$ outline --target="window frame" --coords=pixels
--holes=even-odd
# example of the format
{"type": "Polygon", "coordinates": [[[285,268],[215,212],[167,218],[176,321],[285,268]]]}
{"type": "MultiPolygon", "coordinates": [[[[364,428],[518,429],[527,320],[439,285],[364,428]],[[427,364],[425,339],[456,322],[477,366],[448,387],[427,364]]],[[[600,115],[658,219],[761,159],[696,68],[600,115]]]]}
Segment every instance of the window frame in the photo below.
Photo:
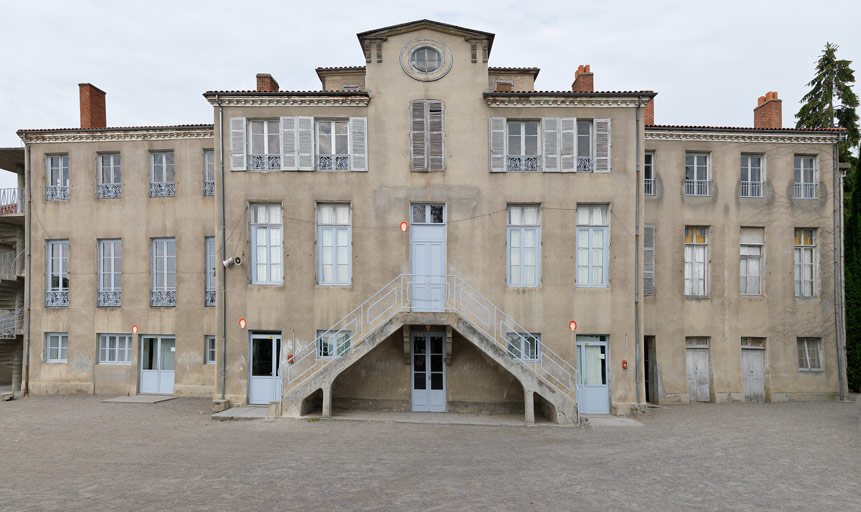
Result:
{"type": "Polygon", "coordinates": [[[802,360],[798,357],[798,370],[802,372],[825,372],[822,363],[822,347],[821,338],[815,337],[797,337],[797,355],[800,351],[801,345],[804,345],[804,366],[802,366],[802,360]],[[815,344],[817,367],[812,367],[810,356],[811,352],[810,347],[811,342],[815,344]]]}
{"type": "Polygon", "coordinates": [[[204,255],[205,259],[204,263],[205,281],[205,299],[204,304],[208,307],[215,306],[215,300],[209,300],[210,293],[215,294],[216,288],[216,259],[215,236],[206,236],[204,239],[204,255]]]}
{"type": "Polygon", "coordinates": [[[314,118],[314,131],[315,153],[314,158],[315,170],[319,171],[334,172],[347,172],[351,171],[351,165],[350,161],[351,153],[351,139],[349,119],[325,118],[314,118]],[[321,135],[320,130],[320,126],[328,125],[331,131],[328,135],[330,145],[330,153],[324,153],[320,151],[321,146],[320,139],[321,135]],[[337,127],[343,123],[344,131],[343,137],[346,139],[346,152],[342,153],[331,152],[337,149],[337,140],[339,136],[336,132],[337,127]],[[328,166],[322,164],[324,158],[330,158],[331,160],[328,166]]]}
{"type": "Polygon", "coordinates": [[[99,239],[99,260],[98,264],[99,276],[99,291],[122,291],[122,239],[99,239]],[[106,275],[110,275],[111,286],[105,288],[103,279],[106,275]],[[105,267],[106,259],[110,259],[110,268],[107,272],[105,267]],[[105,248],[110,247],[110,255],[106,255],[105,248]],[[117,244],[119,247],[119,256],[116,255],[117,244]],[[120,270],[116,270],[117,264],[118,259],[120,270]]]}
{"type": "Polygon", "coordinates": [[[764,232],[762,228],[763,237],[763,241],[758,243],[746,242],[739,242],[739,294],[743,297],[764,297],[764,263],[765,259],[764,232]],[[751,275],[750,270],[750,261],[758,259],[758,267],[759,271],[758,275],[751,275]],[[745,255],[741,250],[746,247],[752,248],[756,248],[760,251],[758,255],[745,255]],[[749,293],[750,283],[750,278],[755,278],[758,286],[758,293],[749,293]],[[744,262],[744,269],[748,272],[742,273],[742,267],[744,262]],[[744,279],[745,285],[743,288],[741,284],[744,279]]]}
{"type": "Polygon", "coordinates": [[[250,233],[249,239],[251,248],[251,284],[267,286],[279,286],[284,284],[284,258],[283,207],[280,202],[261,202],[259,203],[250,203],[251,214],[250,233]],[[269,209],[274,206],[278,206],[280,224],[262,223],[256,223],[256,208],[264,206],[267,210],[267,218],[269,214],[269,209]],[[258,258],[257,254],[260,247],[266,247],[267,261],[261,264],[266,265],[266,279],[260,279],[258,272],[258,258]],[[275,246],[271,245],[272,233],[274,229],[278,231],[279,246],[278,244],[279,263],[274,263],[270,260],[275,246]],[[280,278],[272,281],[272,267],[276,265],[280,266],[280,278]],[[265,231],[265,245],[258,245],[258,233],[261,229],[265,231]]]}
{"type": "Polygon", "coordinates": [[[122,179],[121,152],[105,152],[97,154],[98,162],[98,184],[103,185],[121,185],[122,179]],[[105,181],[104,176],[105,178],[106,163],[110,171],[111,180],[105,181]],[[104,162],[106,159],[110,159],[110,162],[104,162]]]}
{"type": "Polygon", "coordinates": [[[740,197],[745,198],[760,198],[764,197],[764,185],[766,181],[766,159],[764,154],[758,153],[742,153],[740,156],[740,173],[739,177],[740,183],[740,197]],[[759,174],[759,180],[751,180],[751,174],[757,167],[759,174]],[[752,165],[752,160],[755,158],[759,159],[759,163],[758,167],[752,165]],[[747,174],[747,180],[744,179],[745,171],[747,174]],[[747,159],[747,165],[745,165],[745,159],[747,159]]]}
{"type": "Polygon", "coordinates": [[[597,207],[605,207],[606,221],[605,225],[579,224],[579,211],[575,212],[577,216],[575,243],[575,286],[583,288],[609,288],[609,278],[610,222],[610,204],[577,203],[577,211],[582,207],[592,208],[597,207]],[[597,284],[593,282],[595,264],[594,259],[594,251],[598,248],[593,241],[597,232],[602,232],[603,239],[602,250],[602,282],[597,284]],[[581,267],[588,268],[588,283],[582,283],[579,278],[581,267]],[[581,265],[580,249],[588,249],[588,256],[586,265],[581,265]],[[581,236],[585,233],[587,240],[586,247],[580,247],[581,236]]]}
{"type": "Polygon", "coordinates": [[[203,164],[204,196],[214,196],[215,172],[215,154],[213,149],[203,149],[203,164]]]}
{"type": "Polygon", "coordinates": [[[517,361],[526,362],[538,362],[541,358],[541,333],[533,333],[507,332],[505,336],[506,340],[506,354],[517,361]],[[530,339],[534,342],[534,351],[530,352],[528,346],[530,339]],[[515,351],[520,353],[519,358],[515,351]]]}
{"type": "Polygon", "coordinates": [[[689,229],[695,230],[691,242],[687,242],[687,233],[685,233],[684,252],[684,296],[687,298],[708,298],[710,281],[709,277],[710,269],[709,261],[710,257],[709,245],[710,243],[710,231],[709,226],[689,226],[685,225],[685,232],[689,229]],[[693,276],[693,272],[696,258],[695,251],[698,248],[703,248],[703,294],[698,294],[694,293],[695,286],[699,279],[693,276]],[[704,242],[697,242],[697,235],[696,230],[704,229],[704,242]],[[688,262],[688,248],[691,248],[691,254],[692,258],[688,262]],[[688,282],[690,282],[691,293],[688,293],[688,282]],[[689,276],[688,269],[689,265],[691,270],[689,276]]]}
{"type": "MultiPolygon", "coordinates": [[[[443,66],[445,61],[445,57],[441,51],[433,45],[424,44],[417,46],[410,51],[407,61],[409,66],[414,72],[426,75],[432,74],[440,70],[443,66]],[[416,56],[421,50],[430,51],[436,54],[438,59],[436,68],[424,70],[418,68],[416,65],[416,56]]],[[[429,60],[425,57],[425,64],[429,60]]]]}
{"type": "Polygon", "coordinates": [[[336,359],[341,357],[348,353],[352,348],[352,336],[351,331],[347,330],[317,330],[316,346],[317,344],[316,354],[318,359],[336,359]],[[331,338],[343,336],[346,335],[346,349],[340,338],[335,338],[335,343],[333,346],[331,338]],[[325,350],[324,347],[333,347],[325,350]]]}
{"type": "Polygon", "coordinates": [[[57,364],[68,363],[68,332],[45,332],[45,362],[51,364],[57,364]],[[50,356],[53,349],[52,341],[52,337],[56,337],[57,343],[56,347],[57,357],[53,358],[50,356]]]}
{"type": "Polygon", "coordinates": [[[282,147],[282,130],[280,118],[275,118],[248,118],[246,121],[246,141],[247,169],[253,171],[281,171],[282,147]],[[264,152],[260,153],[252,151],[254,135],[252,127],[259,122],[263,128],[262,135],[264,152]],[[277,149],[274,153],[270,147],[270,139],[273,135],[270,131],[270,123],[274,123],[276,127],[275,139],[277,142],[277,149]],[[253,156],[262,157],[265,163],[265,167],[254,166],[251,164],[253,156]],[[276,161],[278,165],[273,165],[276,161]]]}
{"type": "Polygon", "coordinates": [[[819,160],[818,155],[800,154],[793,154],[793,187],[794,191],[793,196],[794,199],[816,199],[819,180],[819,160]],[[805,168],[802,164],[801,169],[796,165],[799,160],[803,161],[809,159],[811,163],[811,181],[806,181],[804,177],[805,168]]]}
{"type": "Polygon", "coordinates": [[[318,202],[316,208],[317,238],[316,242],[317,256],[317,284],[321,286],[343,287],[352,285],[352,231],[351,227],[352,215],[351,204],[342,202],[318,202]],[[346,224],[335,223],[327,224],[321,224],[321,207],[336,207],[338,206],[346,206],[348,214],[346,224]],[[338,278],[338,267],[343,264],[337,263],[339,246],[337,242],[338,232],[346,232],[346,249],[347,253],[346,274],[346,279],[341,282],[338,278]],[[332,280],[324,279],[325,275],[324,250],[327,248],[323,245],[326,232],[331,232],[332,248],[332,280]]]}
{"type": "Polygon", "coordinates": [[[217,352],[216,337],[213,335],[206,335],[204,341],[204,365],[212,365],[216,364],[217,352]]]}
{"type": "Polygon", "coordinates": [[[708,152],[685,152],[685,168],[684,191],[684,196],[699,197],[710,197],[711,187],[710,187],[712,172],[711,154],[708,152]],[[705,157],[705,179],[698,179],[698,172],[702,166],[696,162],[698,157],[705,157]],[[687,172],[689,164],[687,163],[688,157],[694,157],[693,172],[693,179],[688,179],[687,172]]]}
{"type": "Polygon", "coordinates": [[[643,177],[644,181],[644,195],[649,196],[655,196],[656,194],[655,186],[656,182],[655,173],[655,165],[656,151],[652,150],[646,150],[644,154],[643,177]]]}
{"type": "Polygon", "coordinates": [[[47,273],[47,291],[52,292],[68,292],[70,288],[70,244],[68,239],[47,240],[47,255],[46,261],[48,266],[47,273]],[[55,272],[54,263],[54,259],[51,248],[55,246],[59,248],[60,253],[58,258],[59,266],[58,272],[55,272]],[[52,281],[55,274],[58,278],[58,285],[54,286],[52,281]],[[65,275],[65,287],[63,280],[65,275]]]}
{"type": "Polygon", "coordinates": [[[175,152],[172,150],[154,150],[150,152],[150,183],[153,184],[159,183],[164,184],[175,184],[175,152]],[[161,165],[161,180],[156,180],[156,169],[157,165],[161,165]],[[168,169],[173,176],[173,179],[167,181],[168,169]],[[168,162],[168,156],[170,156],[170,162],[168,162]],[[162,162],[157,162],[160,158],[162,162]]]}
{"type": "Polygon", "coordinates": [[[53,187],[69,187],[69,156],[66,152],[61,154],[52,154],[46,155],[46,173],[47,185],[53,187]],[[58,159],[58,164],[56,167],[53,165],[54,159],[58,159]]]}
{"type": "Polygon", "coordinates": [[[506,211],[507,216],[506,235],[506,287],[533,288],[541,286],[541,206],[537,204],[508,204],[506,211]],[[530,247],[535,250],[534,268],[534,282],[526,283],[524,277],[526,265],[525,260],[526,250],[530,248],[525,246],[526,232],[534,232],[534,246],[530,247]],[[535,208],[537,212],[535,224],[511,224],[511,218],[512,208],[535,208]],[[513,249],[512,242],[512,232],[518,232],[520,237],[519,271],[520,277],[519,283],[515,284],[512,281],[512,266],[511,257],[513,249]]]}
{"type": "Polygon", "coordinates": [[[151,247],[151,276],[152,291],[176,291],[177,287],[177,275],[176,266],[177,262],[176,239],[172,237],[163,237],[159,238],[152,238],[151,247]],[[158,261],[159,257],[156,253],[156,246],[163,243],[163,254],[161,257],[164,268],[160,277],[158,267],[158,261]],[[171,257],[173,258],[174,268],[172,273],[174,285],[172,287],[168,285],[171,272],[168,270],[171,257]],[[170,255],[168,249],[173,247],[173,256],[170,255]]]}
{"type": "Polygon", "coordinates": [[[796,298],[806,299],[810,299],[818,297],[818,284],[817,274],[818,264],[817,243],[818,229],[814,228],[795,228],[795,236],[793,248],[794,264],[793,269],[794,293],[796,298]],[[809,265],[810,269],[810,283],[809,294],[805,294],[803,289],[805,281],[803,274],[805,265],[809,265]],[[811,244],[804,244],[804,232],[810,231],[811,244]],[[803,261],[804,255],[808,251],[810,255],[810,263],[805,264],[803,261]],[[798,240],[799,232],[801,232],[801,239],[802,243],[798,245],[798,240]]]}
{"type": "Polygon", "coordinates": [[[130,334],[98,333],[97,348],[98,365],[123,366],[130,366],[132,362],[133,336],[130,334]],[[114,353],[114,361],[110,360],[110,353],[114,353]],[[124,360],[119,358],[120,353],[124,353],[124,360]],[[115,343],[111,348],[111,338],[113,338],[115,343]],[[121,338],[124,346],[121,349],[121,338]]]}

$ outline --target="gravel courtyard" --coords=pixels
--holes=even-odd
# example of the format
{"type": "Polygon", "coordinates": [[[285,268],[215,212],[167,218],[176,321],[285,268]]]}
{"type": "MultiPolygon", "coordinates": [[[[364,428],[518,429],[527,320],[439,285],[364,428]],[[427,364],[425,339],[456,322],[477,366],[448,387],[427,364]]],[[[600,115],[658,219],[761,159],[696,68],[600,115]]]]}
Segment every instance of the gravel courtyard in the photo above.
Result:
{"type": "Polygon", "coordinates": [[[0,404],[0,510],[45,509],[321,510],[570,510],[623,509],[642,510],[861,510],[861,410],[858,403],[707,404],[652,408],[637,427],[502,427],[301,420],[213,421],[208,414],[210,400],[183,398],[155,404],[102,403],[103,396],[30,397],[0,404]]]}

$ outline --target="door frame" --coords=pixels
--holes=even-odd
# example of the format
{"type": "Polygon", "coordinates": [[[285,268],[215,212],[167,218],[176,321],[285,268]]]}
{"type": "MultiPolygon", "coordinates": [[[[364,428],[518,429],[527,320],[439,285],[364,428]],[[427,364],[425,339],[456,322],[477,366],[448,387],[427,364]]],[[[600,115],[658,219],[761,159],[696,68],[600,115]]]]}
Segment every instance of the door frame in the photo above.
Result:
{"type": "Polygon", "coordinates": [[[710,352],[711,341],[710,339],[708,344],[693,344],[685,346],[686,378],[686,382],[688,386],[688,390],[689,398],[688,403],[708,403],[713,401],[714,392],[712,374],[712,360],[710,352]],[[690,379],[688,375],[688,361],[689,355],[693,352],[702,352],[703,350],[706,354],[706,369],[707,374],[708,396],[706,400],[694,400],[690,393],[690,379]]]}
{"type": "Polygon", "coordinates": [[[766,346],[756,346],[744,345],[741,347],[742,369],[742,378],[743,390],[745,395],[744,399],[747,401],[746,390],[744,387],[745,376],[744,378],[744,355],[746,351],[754,351],[762,353],[761,362],[762,394],[762,401],[753,403],[766,403],[767,390],[766,361],[766,346]]]}
{"type": "Polygon", "coordinates": [[[176,381],[176,335],[146,334],[138,335],[139,343],[139,350],[137,351],[139,359],[138,382],[138,394],[157,394],[172,395],[175,393],[176,381]],[[170,393],[160,393],[161,381],[161,359],[162,339],[173,339],[174,343],[174,371],[173,369],[174,380],[170,393]],[[157,347],[156,358],[154,362],[155,370],[143,370],[143,353],[144,345],[143,340],[149,338],[156,340],[155,346],[157,347]],[[143,371],[156,372],[156,391],[142,391],[143,371]]]}
{"type": "MultiPolygon", "coordinates": [[[[410,230],[410,267],[411,283],[417,274],[414,267],[416,259],[415,254],[415,240],[416,226],[426,226],[439,227],[442,231],[442,265],[443,271],[442,276],[445,276],[447,271],[447,230],[448,206],[446,202],[409,202],[409,218],[413,229],[410,230]],[[442,205],[443,209],[443,219],[442,223],[435,223],[425,222],[421,223],[413,222],[413,205],[422,205],[426,206],[426,220],[430,213],[429,207],[432,205],[442,205]]],[[[445,307],[446,297],[445,282],[443,284],[442,308],[438,309],[430,307],[421,311],[444,311],[445,307]]],[[[414,282],[410,288],[410,299],[414,295],[413,290],[416,285],[414,282]]],[[[427,302],[432,302],[432,299],[428,299],[427,302]]]]}
{"type": "MultiPolygon", "coordinates": [[[[255,339],[272,340],[273,363],[273,375],[268,378],[272,380],[272,401],[280,401],[283,395],[283,376],[278,376],[278,368],[281,361],[281,352],[283,352],[283,337],[281,332],[250,331],[248,341],[248,373],[247,396],[247,403],[251,406],[252,386],[252,378],[262,379],[267,377],[253,377],[253,344],[255,339]]],[[[253,404],[256,405],[268,405],[269,401],[265,404],[253,404]]]]}
{"type": "MultiPolygon", "coordinates": [[[[446,331],[443,329],[433,329],[429,330],[411,330],[410,335],[410,412],[447,412],[447,371],[445,359],[446,355],[446,331]],[[430,344],[430,336],[437,334],[442,337],[443,362],[442,366],[443,384],[441,392],[444,399],[443,411],[414,411],[414,404],[413,395],[415,391],[415,366],[414,351],[415,337],[419,335],[424,336],[426,340],[425,361],[426,359],[426,373],[430,375],[430,357],[431,353],[430,344]]],[[[428,409],[430,409],[430,384],[428,380],[425,391],[428,395],[428,409]]]]}
{"type": "Polygon", "coordinates": [[[575,339],[575,358],[578,377],[576,381],[577,402],[578,408],[582,414],[610,414],[612,404],[611,395],[611,389],[610,354],[609,335],[588,335],[577,335],[575,339]],[[583,411],[583,402],[581,402],[581,397],[585,401],[585,393],[580,394],[585,386],[583,383],[581,348],[592,344],[605,346],[604,370],[605,372],[606,401],[607,405],[606,412],[591,412],[583,411]],[[589,336],[600,338],[598,340],[581,340],[578,338],[589,336]]]}

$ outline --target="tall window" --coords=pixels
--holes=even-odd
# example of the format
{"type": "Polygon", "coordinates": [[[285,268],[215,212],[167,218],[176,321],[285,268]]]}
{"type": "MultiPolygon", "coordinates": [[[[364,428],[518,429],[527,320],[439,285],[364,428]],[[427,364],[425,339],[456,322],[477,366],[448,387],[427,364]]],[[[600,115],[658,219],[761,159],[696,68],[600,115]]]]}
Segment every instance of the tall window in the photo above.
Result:
{"type": "Polygon", "coordinates": [[[540,282],[540,207],[536,205],[509,205],[508,210],[508,224],[507,231],[508,253],[508,263],[507,282],[508,286],[521,286],[530,287],[539,286],[540,282]]]}
{"type": "Polygon", "coordinates": [[[118,307],[122,305],[122,242],[118,239],[113,239],[109,240],[101,240],[99,244],[99,281],[98,306],[105,307],[118,307]]]}
{"type": "Polygon", "coordinates": [[[351,251],[350,204],[319,203],[317,207],[317,238],[318,248],[317,252],[318,266],[317,270],[318,284],[323,285],[349,285],[351,281],[351,251]]]}
{"type": "Polygon", "coordinates": [[[97,197],[103,199],[116,198],[120,198],[122,194],[121,175],[121,160],[120,153],[107,153],[98,155],[98,174],[97,197]]]}
{"type": "Polygon", "coordinates": [[[68,333],[46,333],[46,362],[51,363],[66,363],[68,360],[68,333]]]}
{"type": "Polygon", "coordinates": [[[685,226],[685,265],[684,270],[685,296],[694,297],[706,297],[708,292],[707,284],[708,270],[708,228],[700,226],[685,226]]]}
{"type": "Polygon", "coordinates": [[[280,123],[278,119],[273,119],[269,120],[248,120],[249,139],[248,146],[249,166],[249,170],[277,170],[281,168],[280,123]]]}
{"type": "Polygon", "coordinates": [[[762,285],[763,273],[762,269],[763,255],[764,232],[763,228],[746,228],[742,227],[740,237],[740,295],[747,296],[757,296],[762,295],[762,285]]]}
{"type": "Polygon", "coordinates": [[[69,200],[69,159],[68,155],[56,155],[52,156],[48,156],[46,164],[47,169],[46,200],[50,201],[65,200],[69,200]]]}
{"type": "Polygon", "coordinates": [[[816,199],[817,178],[816,159],[814,156],[800,156],[796,155],[794,159],[794,198],[809,199],[816,199]]]}
{"type": "Polygon", "coordinates": [[[807,228],[795,228],[794,253],[794,271],[795,297],[814,297],[816,293],[816,276],[815,267],[816,259],[815,230],[807,228]]]}
{"type": "Polygon", "coordinates": [[[208,334],[205,338],[205,349],[204,360],[207,365],[215,364],[216,360],[216,337],[208,334]]]}
{"type": "Polygon", "coordinates": [[[701,153],[686,153],[685,180],[685,195],[692,196],[710,196],[709,155],[701,153]]]}
{"type": "Polygon", "coordinates": [[[317,121],[317,169],[327,171],[350,171],[349,137],[348,120],[328,121],[317,121]]]}
{"type": "Polygon", "coordinates": [[[69,240],[51,240],[47,242],[47,276],[48,278],[46,296],[46,307],[63,307],[69,305],[69,240]]]}
{"type": "Polygon", "coordinates": [[[576,285],[580,287],[607,287],[608,278],[609,210],[609,205],[595,205],[577,204],[577,230],[576,241],[577,247],[576,262],[577,270],[576,285]]]}
{"type": "Polygon", "coordinates": [[[279,284],[283,283],[282,260],[282,217],[280,204],[253,204],[251,208],[252,212],[251,238],[252,254],[252,283],[257,284],[279,284]]]}
{"type": "Polygon", "coordinates": [[[656,283],[656,224],[645,224],[643,234],[644,253],[643,272],[643,295],[650,296],[655,295],[656,283]]]}
{"type": "Polygon", "coordinates": [[[538,121],[517,121],[509,120],[507,124],[508,140],[508,172],[540,172],[540,158],[538,121]]]}
{"type": "Polygon", "coordinates": [[[215,177],[214,150],[204,150],[204,196],[214,196],[215,177]]]}
{"type": "Polygon", "coordinates": [[[176,247],[174,238],[152,239],[152,283],[151,306],[166,307],[176,306],[176,247]]]}
{"type": "Polygon", "coordinates": [[[205,287],[205,306],[215,306],[216,302],[216,285],[215,281],[216,263],[215,237],[205,237],[205,270],[206,274],[205,287]]]}
{"type": "Polygon", "coordinates": [[[644,195],[655,195],[655,151],[646,151],[644,157],[644,195]]]}
{"type": "Polygon", "coordinates": [[[119,364],[126,365],[131,364],[132,339],[132,335],[116,334],[101,334],[99,337],[99,355],[98,364],[119,364]]]}
{"type": "Polygon", "coordinates": [[[159,151],[151,153],[151,168],[150,197],[170,197],[175,196],[174,151],[159,151]]]}
{"type": "Polygon", "coordinates": [[[444,119],[443,102],[438,100],[416,100],[410,103],[411,145],[411,171],[443,171],[445,164],[444,137],[444,119]]]}
{"type": "Polygon", "coordinates": [[[539,359],[540,347],[540,334],[530,333],[516,333],[510,332],[506,334],[507,346],[507,353],[516,360],[525,361],[536,361],[539,359]]]}
{"type": "Polygon", "coordinates": [[[763,172],[763,157],[760,155],[741,155],[741,162],[740,178],[741,186],[741,197],[763,197],[763,192],[764,175],[763,172]]]}
{"type": "Polygon", "coordinates": [[[318,331],[317,343],[318,357],[323,358],[333,358],[342,356],[350,350],[351,340],[351,335],[350,331],[318,331]]]}
{"type": "Polygon", "coordinates": [[[822,370],[820,352],[820,338],[800,337],[797,340],[798,366],[800,371],[822,370]]]}
{"type": "Polygon", "coordinates": [[[594,172],[595,168],[595,163],[593,157],[593,142],[592,138],[593,128],[593,121],[589,120],[577,120],[577,172],[594,172]]]}

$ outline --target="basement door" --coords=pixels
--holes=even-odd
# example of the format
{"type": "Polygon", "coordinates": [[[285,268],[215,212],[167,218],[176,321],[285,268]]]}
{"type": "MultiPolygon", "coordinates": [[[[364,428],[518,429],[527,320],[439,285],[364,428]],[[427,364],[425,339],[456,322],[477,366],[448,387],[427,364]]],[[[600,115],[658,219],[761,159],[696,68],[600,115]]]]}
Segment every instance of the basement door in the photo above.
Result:
{"type": "Polygon", "coordinates": [[[175,377],[175,338],[164,336],[142,336],[141,341],[141,357],[140,394],[173,394],[175,377]]]}
{"type": "Polygon", "coordinates": [[[707,347],[692,347],[688,346],[686,349],[687,377],[690,397],[690,402],[710,402],[709,389],[709,369],[708,356],[709,352],[707,347]]]}
{"type": "Polygon", "coordinates": [[[747,347],[743,347],[741,352],[742,358],[742,372],[745,400],[755,402],[764,402],[764,350],[761,348],[747,347]]]}
{"type": "Polygon", "coordinates": [[[581,413],[588,414],[610,414],[610,407],[608,377],[608,358],[607,354],[608,346],[605,336],[577,335],[577,367],[579,371],[577,378],[577,402],[581,413]]]}
{"type": "Polygon", "coordinates": [[[248,404],[263,404],[267,405],[271,402],[280,400],[283,388],[283,378],[278,374],[280,363],[281,335],[257,334],[252,334],[250,342],[250,359],[249,363],[250,369],[248,404]]]}
{"type": "Polygon", "coordinates": [[[411,284],[410,288],[412,310],[422,312],[444,311],[446,298],[445,288],[446,256],[445,204],[411,204],[411,284]]]}
{"type": "Polygon", "coordinates": [[[419,412],[446,412],[445,365],[445,333],[441,332],[422,331],[411,333],[411,343],[412,347],[411,360],[412,377],[411,410],[419,412]]]}

